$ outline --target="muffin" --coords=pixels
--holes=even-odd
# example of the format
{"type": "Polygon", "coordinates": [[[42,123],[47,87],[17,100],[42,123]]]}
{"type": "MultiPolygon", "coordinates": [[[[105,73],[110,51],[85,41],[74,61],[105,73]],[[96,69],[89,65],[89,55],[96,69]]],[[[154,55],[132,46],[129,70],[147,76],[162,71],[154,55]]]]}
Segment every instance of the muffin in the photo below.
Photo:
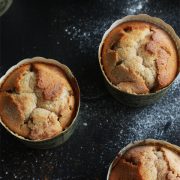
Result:
{"type": "Polygon", "coordinates": [[[43,58],[37,57],[30,60],[26,60],[26,63],[23,63],[12,70],[5,78],[2,82],[0,88],[0,116],[2,123],[10,129],[14,133],[27,139],[32,140],[44,140],[52,138],[60,134],[69,127],[73,120],[77,112],[78,103],[76,99],[76,94],[73,85],[64,69],[54,63],[49,63],[50,60],[43,58]]]}
{"type": "Polygon", "coordinates": [[[179,147],[173,148],[173,145],[168,144],[160,142],[153,140],[150,140],[149,143],[141,143],[133,146],[126,149],[124,153],[120,154],[114,162],[111,168],[111,171],[109,175],[109,180],[133,180],[131,179],[138,180],[176,180],[180,179],[180,149],[179,147]]]}
{"type": "Polygon", "coordinates": [[[104,40],[101,51],[101,63],[104,71],[109,81],[121,91],[132,94],[146,94],[157,91],[169,85],[175,78],[178,72],[178,58],[177,49],[175,44],[173,40],[168,33],[158,26],[152,23],[135,20],[124,22],[118,25],[110,31],[104,40]]]}

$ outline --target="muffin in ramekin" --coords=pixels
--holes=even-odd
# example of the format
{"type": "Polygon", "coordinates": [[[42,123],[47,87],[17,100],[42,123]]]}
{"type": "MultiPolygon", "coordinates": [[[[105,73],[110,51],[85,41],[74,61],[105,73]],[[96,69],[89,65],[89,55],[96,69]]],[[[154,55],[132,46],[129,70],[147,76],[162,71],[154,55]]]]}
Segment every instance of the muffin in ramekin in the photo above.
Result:
{"type": "Polygon", "coordinates": [[[110,166],[108,173],[107,180],[133,180],[131,179],[138,180],[167,180],[165,179],[172,180],[176,180],[180,179],[180,147],[169,143],[165,141],[150,139],[146,139],[148,140],[134,142],[134,143],[130,144],[121,150],[116,158],[110,166]]]}
{"type": "Polygon", "coordinates": [[[26,59],[9,69],[5,75],[0,79],[0,116],[1,122],[5,128],[19,139],[26,143],[28,145],[39,148],[47,148],[54,147],[62,143],[70,137],[77,123],[76,117],[78,113],[80,100],[79,99],[79,88],[75,78],[67,67],[57,61],[40,57],[36,57],[31,59],[26,59]]]}
{"type": "Polygon", "coordinates": [[[180,45],[179,39],[171,27],[159,19],[145,15],[136,15],[134,16],[128,16],[120,20],[116,21],[104,35],[99,48],[99,62],[108,88],[111,94],[123,103],[134,106],[139,106],[149,104],[160,98],[164,94],[175,79],[179,72],[179,49],[180,45]]]}

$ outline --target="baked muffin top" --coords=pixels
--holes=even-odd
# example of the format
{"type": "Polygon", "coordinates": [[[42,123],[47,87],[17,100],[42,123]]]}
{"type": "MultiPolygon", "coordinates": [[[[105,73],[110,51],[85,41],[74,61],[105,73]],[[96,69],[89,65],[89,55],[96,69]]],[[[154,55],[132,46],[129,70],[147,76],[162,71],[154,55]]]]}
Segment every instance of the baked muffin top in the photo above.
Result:
{"type": "Polygon", "coordinates": [[[64,71],[58,66],[46,63],[38,62],[23,65],[17,68],[7,76],[0,88],[0,116],[5,125],[12,131],[17,134],[29,139],[36,140],[48,139],[58,134],[65,129],[70,125],[74,115],[75,107],[75,97],[73,89],[64,71]]]}
{"type": "Polygon", "coordinates": [[[169,35],[169,34],[160,28],[152,24],[144,22],[138,21],[130,21],[121,24],[114,28],[107,36],[104,41],[101,54],[101,63],[103,67],[105,73],[110,82],[116,86],[120,90],[128,93],[137,94],[145,94],[156,91],[165,87],[169,85],[174,79],[177,74],[178,68],[178,59],[176,47],[174,42],[169,35]]]}
{"type": "Polygon", "coordinates": [[[180,154],[171,150],[168,148],[162,146],[152,145],[146,145],[144,146],[137,146],[127,151],[123,156],[119,157],[113,167],[110,175],[109,180],[163,180],[180,180],[180,154]]]}

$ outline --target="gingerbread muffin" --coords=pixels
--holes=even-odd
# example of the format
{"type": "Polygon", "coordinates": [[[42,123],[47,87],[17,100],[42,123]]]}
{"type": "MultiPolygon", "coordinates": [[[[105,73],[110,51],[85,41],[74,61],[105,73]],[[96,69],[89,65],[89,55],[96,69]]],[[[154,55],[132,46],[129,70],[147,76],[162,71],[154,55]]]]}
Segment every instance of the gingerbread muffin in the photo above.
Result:
{"type": "Polygon", "coordinates": [[[70,125],[74,117],[75,111],[75,96],[73,88],[63,69],[55,65],[47,63],[41,62],[33,62],[24,64],[13,70],[5,79],[1,85],[0,90],[0,116],[3,123],[13,132],[27,139],[36,140],[42,140],[51,138],[59,134],[64,130],[70,125]]]}
{"type": "Polygon", "coordinates": [[[126,92],[132,94],[147,94],[161,89],[169,85],[175,78],[177,74],[178,70],[178,56],[176,47],[174,42],[168,33],[159,27],[153,24],[147,22],[139,21],[128,21],[120,24],[113,29],[109,33],[104,40],[103,45],[101,51],[101,62],[104,71],[109,81],[114,85],[121,91],[126,92]]]}
{"type": "Polygon", "coordinates": [[[114,163],[112,167],[111,172],[109,176],[109,180],[163,180],[180,180],[180,153],[170,148],[165,145],[155,144],[156,145],[151,144],[143,145],[133,147],[126,151],[123,155],[118,157],[114,163]]]}

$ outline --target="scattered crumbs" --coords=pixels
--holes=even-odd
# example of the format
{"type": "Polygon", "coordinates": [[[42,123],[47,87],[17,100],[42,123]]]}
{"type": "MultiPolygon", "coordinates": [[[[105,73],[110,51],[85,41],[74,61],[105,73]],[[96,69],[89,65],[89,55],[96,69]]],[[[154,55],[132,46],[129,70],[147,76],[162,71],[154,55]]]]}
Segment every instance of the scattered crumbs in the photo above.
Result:
{"type": "Polygon", "coordinates": [[[14,177],[15,180],[17,177],[17,175],[16,174],[13,175],[14,177]]]}
{"type": "Polygon", "coordinates": [[[82,124],[85,126],[89,125],[85,122],[85,123],[82,124]]]}
{"type": "Polygon", "coordinates": [[[44,154],[42,152],[41,157],[44,157],[44,154]]]}
{"type": "Polygon", "coordinates": [[[122,134],[123,133],[123,129],[121,129],[119,133],[122,134]]]}

